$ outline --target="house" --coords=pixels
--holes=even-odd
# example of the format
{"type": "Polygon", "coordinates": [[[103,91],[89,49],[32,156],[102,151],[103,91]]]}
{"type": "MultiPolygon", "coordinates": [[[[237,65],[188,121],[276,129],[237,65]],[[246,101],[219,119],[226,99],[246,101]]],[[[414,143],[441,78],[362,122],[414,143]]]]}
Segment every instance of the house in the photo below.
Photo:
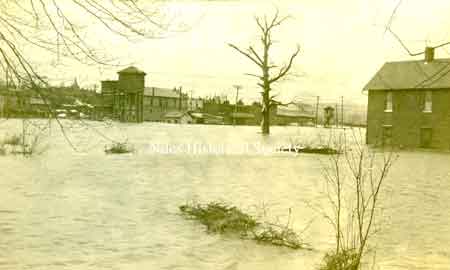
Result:
{"type": "Polygon", "coordinates": [[[214,124],[223,125],[224,123],[224,117],[219,116],[210,114],[208,113],[203,113],[194,112],[190,113],[190,115],[192,118],[192,123],[199,124],[214,124]]]}
{"type": "Polygon", "coordinates": [[[157,121],[155,122],[165,121],[165,116],[167,113],[175,111],[182,112],[186,111],[188,106],[187,99],[187,95],[181,92],[181,89],[177,89],[175,88],[171,89],[154,87],[145,87],[144,91],[143,106],[143,113],[144,121],[157,121]]]}
{"type": "Polygon", "coordinates": [[[11,88],[9,89],[2,89],[0,95],[2,95],[2,113],[3,117],[7,118],[12,117],[18,117],[29,116],[29,110],[30,106],[29,104],[30,96],[30,92],[22,89],[11,88]]]}
{"type": "Polygon", "coordinates": [[[47,104],[43,98],[38,95],[34,95],[36,96],[31,96],[29,99],[29,108],[30,112],[32,115],[46,118],[47,117],[50,115],[49,105],[47,104]]]}
{"type": "Polygon", "coordinates": [[[255,115],[251,113],[241,112],[234,112],[230,114],[230,118],[233,124],[238,125],[254,125],[255,123],[255,115]]]}
{"type": "Polygon", "coordinates": [[[275,112],[275,120],[277,124],[282,125],[296,124],[301,125],[306,125],[314,122],[315,116],[313,112],[312,107],[306,106],[306,104],[301,104],[291,103],[287,105],[277,105],[275,112]]]}
{"type": "Polygon", "coordinates": [[[386,62],[362,90],[368,93],[367,125],[366,142],[371,145],[390,145],[408,148],[429,148],[450,149],[450,59],[434,59],[434,48],[425,48],[425,59],[414,61],[386,62]]]}
{"type": "Polygon", "coordinates": [[[163,121],[168,123],[185,124],[191,124],[193,121],[192,117],[186,112],[172,111],[174,112],[169,112],[163,115],[163,121]]]}

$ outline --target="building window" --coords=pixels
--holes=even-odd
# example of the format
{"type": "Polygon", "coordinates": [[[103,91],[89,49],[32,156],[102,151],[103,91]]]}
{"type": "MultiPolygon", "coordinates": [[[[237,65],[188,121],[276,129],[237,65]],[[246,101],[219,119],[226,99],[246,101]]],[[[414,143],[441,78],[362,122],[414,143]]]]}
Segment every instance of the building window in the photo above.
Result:
{"type": "Polygon", "coordinates": [[[427,113],[431,113],[432,111],[432,92],[430,91],[426,91],[425,94],[423,112],[427,113]]]}
{"type": "Polygon", "coordinates": [[[392,143],[392,126],[390,125],[384,125],[382,131],[382,141],[383,145],[391,145],[392,143]]]}
{"type": "Polygon", "coordinates": [[[385,102],[385,107],[384,111],[387,112],[392,112],[393,110],[393,105],[392,98],[393,100],[392,93],[393,92],[389,91],[387,93],[386,91],[385,102]]]}

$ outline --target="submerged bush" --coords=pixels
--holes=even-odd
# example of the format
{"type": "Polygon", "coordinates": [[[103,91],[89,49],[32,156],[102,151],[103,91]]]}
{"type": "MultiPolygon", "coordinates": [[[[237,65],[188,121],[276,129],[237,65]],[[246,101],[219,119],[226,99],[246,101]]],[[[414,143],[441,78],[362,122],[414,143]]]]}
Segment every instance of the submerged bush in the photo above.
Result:
{"type": "Polygon", "coordinates": [[[335,253],[326,253],[323,259],[324,263],[318,270],[358,270],[359,266],[359,255],[357,251],[353,249],[345,250],[347,249],[341,249],[338,253],[334,252],[335,253]]]}
{"type": "Polygon", "coordinates": [[[180,206],[180,210],[198,220],[207,227],[208,231],[224,233],[231,232],[246,234],[250,230],[257,226],[257,222],[250,216],[244,213],[237,208],[228,206],[222,203],[213,202],[203,206],[199,204],[195,205],[184,205],[180,206]]]}
{"type": "Polygon", "coordinates": [[[284,226],[276,224],[259,222],[253,217],[243,212],[236,207],[217,202],[212,202],[205,205],[197,204],[186,204],[179,207],[181,212],[205,225],[209,232],[222,233],[232,233],[237,234],[243,238],[255,240],[261,243],[287,247],[294,249],[306,248],[307,246],[302,240],[300,236],[287,226],[289,225],[284,226]]]}
{"type": "Polygon", "coordinates": [[[321,154],[330,155],[339,154],[339,151],[333,148],[326,146],[322,146],[314,147],[308,146],[304,147],[298,146],[291,146],[287,147],[282,147],[278,149],[278,151],[283,152],[305,153],[316,154],[321,154]]]}
{"type": "Polygon", "coordinates": [[[105,147],[105,153],[110,154],[121,154],[134,152],[131,146],[127,143],[126,142],[122,143],[120,142],[116,142],[111,145],[105,147]]]}
{"type": "Polygon", "coordinates": [[[294,249],[306,248],[305,244],[298,234],[290,228],[286,226],[278,226],[272,225],[270,226],[266,226],[259,231],[258,232],[254,232],[253,236],[254,240],[259,242],[266,243],[278,246],[283,246],[288,247],[294,249]]]}

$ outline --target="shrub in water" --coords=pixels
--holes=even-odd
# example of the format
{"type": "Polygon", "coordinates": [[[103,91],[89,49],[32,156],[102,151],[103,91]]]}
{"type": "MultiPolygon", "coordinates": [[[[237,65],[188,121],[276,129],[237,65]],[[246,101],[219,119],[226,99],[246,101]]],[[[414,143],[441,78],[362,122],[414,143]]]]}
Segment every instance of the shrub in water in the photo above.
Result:
{"type": "Polygon", "coordinates": [[[319,270],[358,270],[359,266],[359,255],[357,251],[353,249],[345,250],[347,249],[341,249],[338,253],[334,252],[335,253],[328,253],[323,257],[324,265],[320,266],[319,270]]]}
{"type": "Polygon", "coordinates": [[[221,203],[216,202],[212,202],[204,206],[199,204],[195,205],[184,205],[180,206],[180,210],[198,220],[207,227],[208,231],[224,233],[229,232],[234,232],[246,235],[248,231],[256,227],[257,223],[252,217],[244,213],[235,207],[231,207],[221,203]]]}
{"type": "Polygon", "coordinates": [[[251,216],[243,212],[236,207],[227,205],[223,203],[212,202],[205,205],[197,204],[187,204],[179,207],[181,212],[205,225],[209,232],[224,233],[234,233],[245,239],[252,239],[262,243],[287,247],[294,249],[306,248],[306,244],[301,240],[300,236],[286,225],[284,226],[275,224],[263,223],[259,222],[251,216]]]}
{"type": "Polygon", "coordinates": [[[126,143],[117,142],[105,148],[105,153],[110,154],[121,154],[134,152],[131,146],[126,143]]]}

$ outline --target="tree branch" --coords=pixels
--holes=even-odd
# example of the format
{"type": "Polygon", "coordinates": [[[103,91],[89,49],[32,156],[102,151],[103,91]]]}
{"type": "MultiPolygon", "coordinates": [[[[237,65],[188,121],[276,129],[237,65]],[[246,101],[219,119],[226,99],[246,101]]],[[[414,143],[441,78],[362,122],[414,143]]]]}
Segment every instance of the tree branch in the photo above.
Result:
{"type": "Polygon", "coordinates": [[[288,65],[281,68],[278,74],[278,75],[271,79],[269,79],[269,82],[272,83],[277,81],[283,77],[288,73],[292,66],[294,60],[299,53],[300,52],[300,48],[298,45],[297,48],[295,52],[291,55],[288,65]]]}
{"type": "Polygon", "coordinates": [[[262,67],[262,63],[261,63],[256,59],[249,54],[250,53],[245,52],[233,44],[229,43],[228,44],[229,46],[237,51],[248,58],[260,67],[262,67]]]}

